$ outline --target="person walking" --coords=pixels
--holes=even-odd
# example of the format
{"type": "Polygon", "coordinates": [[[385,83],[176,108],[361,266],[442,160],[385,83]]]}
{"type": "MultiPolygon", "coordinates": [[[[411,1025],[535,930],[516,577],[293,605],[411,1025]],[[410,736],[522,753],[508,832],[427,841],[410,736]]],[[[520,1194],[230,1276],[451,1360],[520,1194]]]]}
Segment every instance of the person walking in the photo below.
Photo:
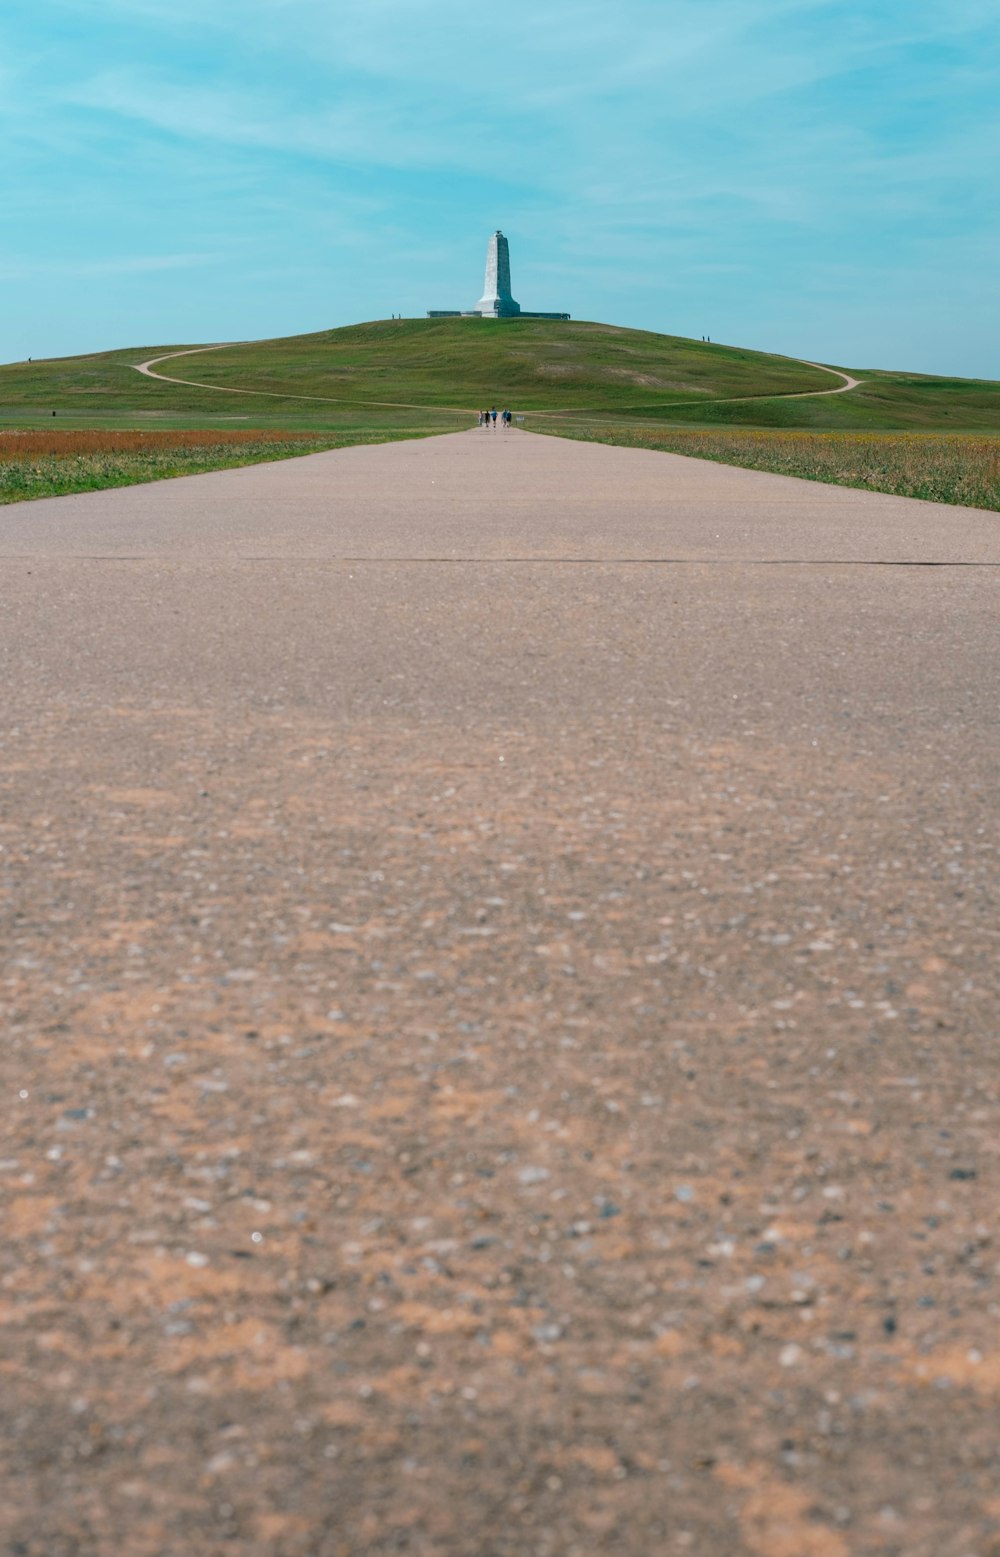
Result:
{"type": "Polygon", "coordinates": [[[496,407],[494,406],[490,413],[492,420],[492,425],[495,433],[496,423],[498,412],[496,407]]]}

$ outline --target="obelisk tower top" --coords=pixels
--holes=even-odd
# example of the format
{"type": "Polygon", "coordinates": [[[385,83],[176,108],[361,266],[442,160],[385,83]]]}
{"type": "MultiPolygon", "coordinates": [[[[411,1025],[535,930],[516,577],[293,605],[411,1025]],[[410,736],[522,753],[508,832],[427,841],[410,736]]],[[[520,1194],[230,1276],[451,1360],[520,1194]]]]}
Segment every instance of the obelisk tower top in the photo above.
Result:
{"type": "Polygon", "coordinates": [[[483,295],[474,309],[477,314],[497,317],[511,317],[520,314],[520,307],[511,294],[510,265],[508,240],[499,229],[491,237],[488,244],[483,295]]]}
{"type": "Polygon", "coordinates": [[[428,317],[436,319],[451,318],[505,318],[569,320],[569,313],[524,312],[511,295],[510,264],[508,241],[500,230],[496,230],[488,242],[484,292],[478,303],[471,310],[446,309],[428,310],[428,317]]]}

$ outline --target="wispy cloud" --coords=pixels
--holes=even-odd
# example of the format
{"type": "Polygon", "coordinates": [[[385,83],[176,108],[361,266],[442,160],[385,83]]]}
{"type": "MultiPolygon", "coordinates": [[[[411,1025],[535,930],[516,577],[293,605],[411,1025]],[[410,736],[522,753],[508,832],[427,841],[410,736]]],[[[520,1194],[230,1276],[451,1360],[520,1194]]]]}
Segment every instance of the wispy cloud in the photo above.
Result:
{"type": "Polygon", "coordinates": [[[17,259],[0,261],[0,281],[9,282],[29,280],[80,279],[104,279],[202,267],[217,261],[218,256],[207,254],[171,254],[167,255],[139,256],[115,255],[86,259],[70,258],[55,260],[39,260],[17,259]]]}
{"type": "Polygon", "coordinates": [[[455,114],[443,108],[430,116],[418,106],[404,101],[385,106],[356,91],[335,94],[334,101],[304,109],[275,92],[267,94],[180,82],[151,72],[103,72],[66,91],[64,101],[74,106],[137,122],[186,140],[270,150],[336,161],[395,167],[475,165],[477,149],[485,156],[490,147],[473,132],[462,135],[448,133],[455,114]]]}
{"type": "MultiPolygon", "coordinates": [[[[388,304],[412,308],[475,294],[481,237],[499,223],[512,233],[521,293],[565,284],[574,295],[543,300],[593,316],[635,306],[650,326],[676,326],[675,301],[661,318],[662,298],[688,297],[693,316],[713,310],[739,319],[791,312],[791,290],[806,298],[847,250],[856,264],[857,316],[894,266],[900,298],[923,296],[945,253],[962,278],[973,338],[994,282],[986,256],[998,228],[991,169],[1000,152],[1000,21],[989,0],[697,0],[510,0],[501,10],[453,0],[117,0],[6,0],[0,22],[0,106],[6,154],[0,169],[0,197],[40,286],[55,275],[113,293],[114,274],[161,280],[193,318],[220,306],[210,286],[182,289],[186,273],[230,266],[232,295],[250,312],[278,306],[264,274],[303,277],[289,322],[298,307],[365,316],[388,304]]],[[[31,279],[16,256],[3,274],[28,294],[31,279]]]]}

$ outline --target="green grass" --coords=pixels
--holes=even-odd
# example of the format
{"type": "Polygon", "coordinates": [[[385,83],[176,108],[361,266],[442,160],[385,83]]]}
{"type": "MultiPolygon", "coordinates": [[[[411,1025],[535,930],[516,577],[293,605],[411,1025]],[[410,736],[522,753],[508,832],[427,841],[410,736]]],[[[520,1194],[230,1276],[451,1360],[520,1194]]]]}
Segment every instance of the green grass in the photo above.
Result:
{"type": "Polygon", "coordinates": [[[598,409],[631,413],[668,401],[684,407],[709,397],[791,392],[831,386],[831,378],[816,369],[763,354],[589,323],[479,319],[380,322],[297,338],[232,347],[164,365],[162,371],[230,388],[255,387],[277,393],[325,396],[331,400],[393,407],[403,404],[457,411],[462,415],[483,404],[506,402],[525,410],[598,409]]]}
{"type": "Polygon", "coordinates": [[[802,478],[966,506],[1000,510],[1000,437],[954,434],[870,432],[858,433],[763,429],[699,429],[591,426],[582,425],[562,428],[562,436],[632,448],[654,449],[802,478]]]}
{"type": "Polygon", "coordinates": [[[851,431],[897,431],[1000,432],[1000,383],[899,374],[851,369],[853,375],[861,380],[860,386],[846,393],[812,399],[791,400],[776,398],[683,408],[672,406],[652,418],[648,415],[630,417],[630,421],[655,421],[661,424],[823,429],[851,431]]]}
{"type": "Polygon", "coordinates": [[[0,504],[150,482],[170,478],[289,458],[360,442],[384,442],[388,437],[408,437],[407,433],[346,436],[257,431],[235,432],[191,431],[118,432],[110,431],[51,431],[51,425],[42,432],[0,432],[0,504]]]}

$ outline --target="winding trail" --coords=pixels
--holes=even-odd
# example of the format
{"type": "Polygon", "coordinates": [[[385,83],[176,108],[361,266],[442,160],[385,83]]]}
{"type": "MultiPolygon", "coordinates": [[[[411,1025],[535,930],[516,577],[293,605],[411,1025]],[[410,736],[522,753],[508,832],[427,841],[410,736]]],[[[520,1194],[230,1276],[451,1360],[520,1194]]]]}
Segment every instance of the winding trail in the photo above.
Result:
{"type": "Polygon", "coordinates": [[[834,374],[842,379],[843,383],[831,389],[820,391],[796,392],[780,398],[814,398],[845,393],[858,387],[862,381],[840,370],[833,369],[821,364],[806,361],[802,359],[789,359],[796,361],[801,361],[802,365],[813,367],[820,371],[834,374]]]}
{"type": "MultiPolygon", "coordinates": [[[[198,387],[225,393],[314,402],[431,411],[466,416],[474,413],[469,407],[433,406],[413,403],[326,396],[307,395],[261,389],[244,389],[178,378],[153,371],[158,364],[183,357],[250,343],[244,342],[225,342],[168,353],[133,365],[139,373],[154,379],[187,387],[198,387]]],[[[727,404],[779,398],[784,399],[817,398],[849,392],[859,386],[860,380],[840,370],[800,359],[786,359],[840,378],[843,382],[835,387],[825,390],[731,397],[721,397],[698,404],[727,404]]],[[[532,410],[530,415],[541,417],[603,414],[608,408],[570,407],[552,411],[532,410]]],[[[623,412],[634,409],[649,411],[668,408],[673,405],[688,407],[692,402],[685,400],[633,408],[622,407],[623,412]]]]}
{"type": "Polygon", "coordinates": [[[354,397],[341,397],[306,395],[261,389],[244,389],[176,378],[153,371],[157,364],[180,357],[198,354],[251,343],[245,342],[224,342],[197,348],[189,348],[150,359],[140,364],[133,364],[136,370],[146,376],[166,382],[191,387],[199,387],[224,393],[327,403],[374,406],[402,409],[433,410],[466,416],[470,413],[468,407],[437,406],[433,407],[405,402],[394,402],[370,400],[360,400],[354,397]]]}

